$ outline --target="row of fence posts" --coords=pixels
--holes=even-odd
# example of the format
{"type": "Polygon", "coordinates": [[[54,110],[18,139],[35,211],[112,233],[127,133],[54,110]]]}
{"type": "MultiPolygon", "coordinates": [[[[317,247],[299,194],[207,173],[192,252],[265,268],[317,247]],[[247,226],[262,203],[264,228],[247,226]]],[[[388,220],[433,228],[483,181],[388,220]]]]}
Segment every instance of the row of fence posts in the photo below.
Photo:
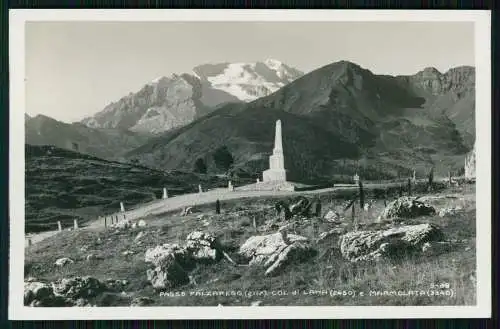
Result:
{"type": "MultiPolygon", "coordinates": [[[[100,216],[99,215],[98,220],[103,220],[104,222],[104,226],[106,229],[109,221],[111,225],[115,224],[120,221],[120,215],[111,215],[109,216],[100,216]]],[[[167,189],[163,188],[162,200],[163,199],[167,199],[169,198],[167,189]]],[[[120,212],[125,212],[124,202],[120,202],[120,212]]],[[[121,218],[122,220],[126,220],[126,214],[122,214],[123,217],[121,218]]],[[[201,191],[201,187],[200,185],[200,189],[201,191]]]]}
{"type": "MultiPolygon", "coordinates": [[[[121,215],[99,216],[98,215],[98,220],[103,220],[104,222],[104,227],[107,228],[109,222],[110,225],[118,223],[121,220],[119,219],[126,220],[126,216],[127,215],[123,214],[121,215]]],[[[163,192],[162,196],[163,200],[168,198],[168,192],[166,188],[163,188],[163,192]]],[[[63,230],[62,226],[61,221],[57,221],[58,231],[59,233],[63,230]]],[[[77,229],[79,228],[77,219],[74,219],[73,225],[73,229],[77,229]]],[[[120,202],[120,212],[125,212],[124,202],[120,202]]],[[[31,237],[27,237],[27,240],[28,246],[31,246],[33,242],[31,237]]],[[[201,190],[201,185],[200,187],[200,192],[201,190]]],[[[219,205],[219,210],[220,208],[220,203],[219,205]]],[[[220,214],[220,209],[219,212],[220,214]]]]}

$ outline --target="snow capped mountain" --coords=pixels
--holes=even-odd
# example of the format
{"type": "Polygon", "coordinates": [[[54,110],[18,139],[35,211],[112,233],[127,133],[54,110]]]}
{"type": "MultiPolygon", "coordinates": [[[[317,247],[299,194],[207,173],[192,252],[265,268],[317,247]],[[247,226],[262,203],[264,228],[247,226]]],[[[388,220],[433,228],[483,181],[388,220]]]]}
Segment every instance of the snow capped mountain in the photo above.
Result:
{"type": "Polygon", "coordinates": [[[195,74],[203,81],[207,82],[215,89],[221,90],[236,97],[240,100],[245,102],[252,101],[258,98],[266,96],[272,93],[303,75],[303,73],[284,64],[277,60],[269,59],[262,62],[246,63],[208,64],[199,66],[194,69],[195,74]]]}
{"type": "Polygon", "coordinates": [[[199,117],[208,113],[221,104],[231,102],[248,102],[270,94],[304,74],[276,60],[269,59],[263,62],[247,63],[236,63],[206,64],[195,67],[190,74],[174,74],[169,77],[161,76],[149,82],[136,93],[132,93],[107,106],[103,110],[92,117],[86,118],[81,122],[92,128],[120,128],[138,132],[159,133],[187,124],[199,117]]]}

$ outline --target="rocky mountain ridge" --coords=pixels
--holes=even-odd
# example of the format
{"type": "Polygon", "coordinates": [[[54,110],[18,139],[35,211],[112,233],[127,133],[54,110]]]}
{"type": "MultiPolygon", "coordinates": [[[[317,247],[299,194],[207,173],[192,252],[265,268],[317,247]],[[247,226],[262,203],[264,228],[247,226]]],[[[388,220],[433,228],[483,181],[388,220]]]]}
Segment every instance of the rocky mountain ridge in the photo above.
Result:
{"type": "Polygon", "coordinates": [[[301,72],[275,60],[267,60],[263,62],[208,64],[195,67],[191,73],[179,74],[174,74],[168,77],[160,77],[148,83],[137,92],[132,93],[105,107],[102,111],[91,117],[82,120],[83,124],[93,128],[113,128],[128,129],[135,132],[158,133],[185,125],[215,109],[219,105],[231,102],[247,102],[268,95],[302,75],[301,72]]]}

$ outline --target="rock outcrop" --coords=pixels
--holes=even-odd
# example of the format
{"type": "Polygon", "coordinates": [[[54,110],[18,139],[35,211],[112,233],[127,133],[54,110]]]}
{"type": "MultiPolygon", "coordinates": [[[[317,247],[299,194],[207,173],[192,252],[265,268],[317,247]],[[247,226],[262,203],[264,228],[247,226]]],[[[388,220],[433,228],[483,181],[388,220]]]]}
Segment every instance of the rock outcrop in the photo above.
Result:
{"type": "Polygon", "coordinates": [[[200,261],[213,261],[217,260],[221,258],[220,248],[216,239],[213,235],[199,231],[195,231],[190,234],[187,237],[186,249],[195,260],[200,261]]]}
{"type": "Polygon", "coordinates": [[[378,231],[357,231],[346,233],[341,237],[340,248],[342,256],[346,259],[352,262],[375,260],[383,258],[395,258],[416,252],[421,252],[425,243],[443,240],[444,236],[440,228],[432,224],[421,224],[419,225],[412,225],[404,226],[378,231]]]}
{"type": "Polygon", "coordinates": [[[248,259],[249,259],[249,265],[262,265],[267,268],[265,274],[270,276],[279,273],[281,269],[292,262],[301,261],[308,259],[315,252],[309,244],[307,238],[292,234],[283,234],[280,232],[274,234],[259,236],[254,236],[248,239],[239,249],[239,254],[248,259]]]}
{"type": "Polygon", "coordinates": [[[82,277],[65,278],[61,280],[54,282],[52,285],[55,296],[60,296],[76,300],[80,298],[85,298],[94,297],[108,290],[107,286],[96,278],[88,276],[82,277]]]}
{"type": "Polygon", "coordinates": [[[213,262],[219,260],[222,256],[219,245],[215,237],[208,233],[195,231],[187,236],[187,242],[185,246],[180,246],[177,244],[163,244],[147,250],[145,254],[145,262],[152,263],[155,267],[147,270],[147,278],[155,289],[171,288],[180,286],[189,283],[189,272],[194,266],[197,263],[213,262]]]}
{"type": "Polygon", "coordinates": [[[70,306],[95,306],[89,303],[88,298],[95,297],[108,290],[108,286],[95,278],[86,276],[82,277],[64,278],[55,282],[49,283],[28,279],[24,285],[24,305],[39,307],[46,307],[55,306],[59,307],[70,306]]]}
{"type": "Polygon", "coordinates": [[[145,261],[153,264],[155,268],[147,270],[147,278],[155,289],[172,288],[189,283],[189,279],[187,271],[182,267],[189,262],[189,255],[186,249],[176,244],[165,244],[151,249],[148,249],[145,254],[145,261]]]}
{"type": "Polygon", "coordinates": [[[434,207],[421,201],[416,200],[415,198],[407,197],[401,197],[388,204],[378,219],[393,219],[410,218],[414,218],[422,216],[435,215],[436,211],[434,207]]]}

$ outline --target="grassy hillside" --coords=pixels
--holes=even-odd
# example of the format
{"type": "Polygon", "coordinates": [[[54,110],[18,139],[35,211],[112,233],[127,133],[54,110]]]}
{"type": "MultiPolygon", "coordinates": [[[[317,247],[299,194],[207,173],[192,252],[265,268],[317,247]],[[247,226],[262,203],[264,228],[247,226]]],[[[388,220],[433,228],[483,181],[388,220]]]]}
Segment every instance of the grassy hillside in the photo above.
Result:
{"type": "MultiPolygon", "coordinates": [[[[139,297],[150,297],[153,306],[246,306],[259,300],[263,306],[287,306],[378,305],[382,306],[467,305],[476,305],[475,275],[476,263],[476,228],[474,186],[456,188],[436,192],[430,202],[438,209],[454,206],[461,206],[463,211],[451,217],[427,216],[405,221],[407,224],[432,223],[441,227],[447,241],[457,241],[449,251],[431,256],[421,254],[410,257],[371,263],[351,263],[343,259],[338,248],[338,234],[319,242],[318,235],[333,229],[347,232],[353,230],[350,213],[345,214],[346,218],[337,223],[331,223],[316,217],[306,220],[301,220],[295,225],[296,233],[310,239],[317,253],[313,256],[300,262],[292,262],[278,275],[270,277],[264,275],[265,267],[236,266],[224,259],[214,264],[197,264],[191,274],[191,283],[165,292],[179,293],[179,296],[163,296],[152,288],[146,277],[146,271],[151,266],[143,261],[146,250],[164,243],[183,243],[187,235],[195,230],[202,230],[216,235],[230,257],[241,265],[237,253],[239,246],[251,236],[275,233],[276,229],[266,226],[267,221],[277,220],[274,208],[275,199],[265,198],[222,203],[222,214],[216,215],[211,207],[197,207],[199,212],[183,217],[173,214],[163,214],[146,218],[147,227],[127,230],[80,230],[61,233],[26,250],[25,276],[49,282],[68,277],[89,275],[103,281],[109,278],[116,280],[127,280],[127,284],[117,292],[106,292],[92,299],[91,303],[101,306],[129,306],[132,299],[139,297]],[[449,284],[454,293],[454,297],[441,295],[385,296],[370,296],[369,291],[432,290],[432,284],[449,284]],[[195,292],[223,291],[268,291],[268,296],[212,296],[204,297],[189,295],[195,292]],[[321,290],[356,291],[357,296],[321,295],[321,290]],[[61,268],[54,265],[55,260],[61,257],[68,257],[76,261],[61,268]],[[295,296],[290,293],[295,290],[317,292],[295,296]],[[96,255],[95,260],[85,260],[88,254],[96,255]],[[288,293],[273,296],[271,291],[288,293]],[[254,218],[256,222],[257,230],[252,224],[254,218]],[[203,219],[197,218],[202,213],[203,219]],[[460,198],[452,197],[458,194],[460,198]]],[[[373,208],[361,217],[357,214],[361,230],[378,230],[380,225],[374,222],[376,217],[384,207],[384,201],[369,191],[367,198],[376,198],[373,208]]],[[[341,211],[346,199],[353,196],[332,194],[321,196],[324,214],[329,210],[341,211]]]]}
{"type": "Polygon", "coordinates": [[[166,187],[170,196],[185,193],[198,191],[198,184],[202,184],[204,188],[219,186],[227,186],[227,181],[219,178],[180,172],[165,172],[134,165],[108,161],[79,153],[50,146],[38,146],[26,145],[25,192],[26,221],[25,226],[27,232],[32,232],[57,229],[57,221],[61,221],[64,226],[71,226],[76,217],[82,224],[101,215],[118,211],[122,202],[128,207],[162,197],[162,188],[166,187]]]}

